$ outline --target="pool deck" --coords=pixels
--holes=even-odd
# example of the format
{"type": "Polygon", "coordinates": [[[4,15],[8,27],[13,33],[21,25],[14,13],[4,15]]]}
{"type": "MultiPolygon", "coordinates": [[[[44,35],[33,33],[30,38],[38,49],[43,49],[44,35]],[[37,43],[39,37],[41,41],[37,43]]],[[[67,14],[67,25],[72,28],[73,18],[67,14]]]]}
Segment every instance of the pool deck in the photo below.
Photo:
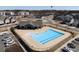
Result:
{"type": "Polygon", "coordinates": [[[60,44],[63,40],[65,40],[71,36],[71,33],[60,30],[53,28],[52,29],[58,32],[64,33],[65,34],[60,37],[54,40],[52,40],[46,44],[45,45],[41,44],[36,41],[32,39],[31,34],[34,33],[40,33],[45,31],[49,28],[51,27],[45,26],[40,29],[32,30],[20,30],[16,29],[14,30],[17,34],[22,40],[25,44],[29,46],[32,50],[37,51],[47,51],[51,49],[51,47],[53,51],[55,46],[60,44]]]}

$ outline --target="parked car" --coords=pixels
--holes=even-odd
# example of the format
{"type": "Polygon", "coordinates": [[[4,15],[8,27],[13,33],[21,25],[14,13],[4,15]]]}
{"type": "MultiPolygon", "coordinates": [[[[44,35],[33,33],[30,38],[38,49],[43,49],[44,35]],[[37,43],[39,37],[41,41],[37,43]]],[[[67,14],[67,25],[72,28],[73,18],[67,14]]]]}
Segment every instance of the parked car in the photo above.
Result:
{"type": "Polygon", "coordinates": [[[4,23],[4,21],[2,20],[0,20],[0,25],[3,25],[4,23]]]}

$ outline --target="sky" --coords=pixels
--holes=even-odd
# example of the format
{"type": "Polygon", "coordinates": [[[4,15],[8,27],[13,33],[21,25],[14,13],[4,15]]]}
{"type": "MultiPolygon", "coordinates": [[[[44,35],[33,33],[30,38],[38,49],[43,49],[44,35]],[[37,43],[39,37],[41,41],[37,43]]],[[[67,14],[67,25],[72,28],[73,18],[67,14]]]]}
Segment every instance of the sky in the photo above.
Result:
{"type": "Polygon", "coordinates": [[[51,9],[51,6],[0,6],[0,10],[17,10],[15,9],[22,10],[79,10],[79,6],[53,6],[51,9]]]}

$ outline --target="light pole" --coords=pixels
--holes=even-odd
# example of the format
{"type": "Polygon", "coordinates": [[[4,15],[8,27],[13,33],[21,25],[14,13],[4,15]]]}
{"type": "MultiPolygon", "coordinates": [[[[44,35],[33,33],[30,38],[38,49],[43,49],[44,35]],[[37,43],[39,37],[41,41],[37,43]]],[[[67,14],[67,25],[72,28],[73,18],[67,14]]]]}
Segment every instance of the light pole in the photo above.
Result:
{"type": "Polygon", "coordinates": [[[50,0],[51,8],[53,8],[52,4],[52,0],[50,0]]]}

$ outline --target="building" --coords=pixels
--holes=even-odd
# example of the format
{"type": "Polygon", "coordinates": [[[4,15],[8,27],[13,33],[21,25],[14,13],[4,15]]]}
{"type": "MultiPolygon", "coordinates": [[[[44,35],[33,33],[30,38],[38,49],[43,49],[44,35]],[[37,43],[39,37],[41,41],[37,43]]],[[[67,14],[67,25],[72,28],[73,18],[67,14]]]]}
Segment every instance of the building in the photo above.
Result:
{"type": "Polygon", "coordinates": [[[14,16],[16,14],[12,11],[0,11],[0,16],[14,16]]]}
{"type": "Polygon", "coordinates": [[[29,14],[29,12],[24,11],[20,11],[19,13],[18,11],[18,15],[23,16],[28,16],[29,14]]]}

